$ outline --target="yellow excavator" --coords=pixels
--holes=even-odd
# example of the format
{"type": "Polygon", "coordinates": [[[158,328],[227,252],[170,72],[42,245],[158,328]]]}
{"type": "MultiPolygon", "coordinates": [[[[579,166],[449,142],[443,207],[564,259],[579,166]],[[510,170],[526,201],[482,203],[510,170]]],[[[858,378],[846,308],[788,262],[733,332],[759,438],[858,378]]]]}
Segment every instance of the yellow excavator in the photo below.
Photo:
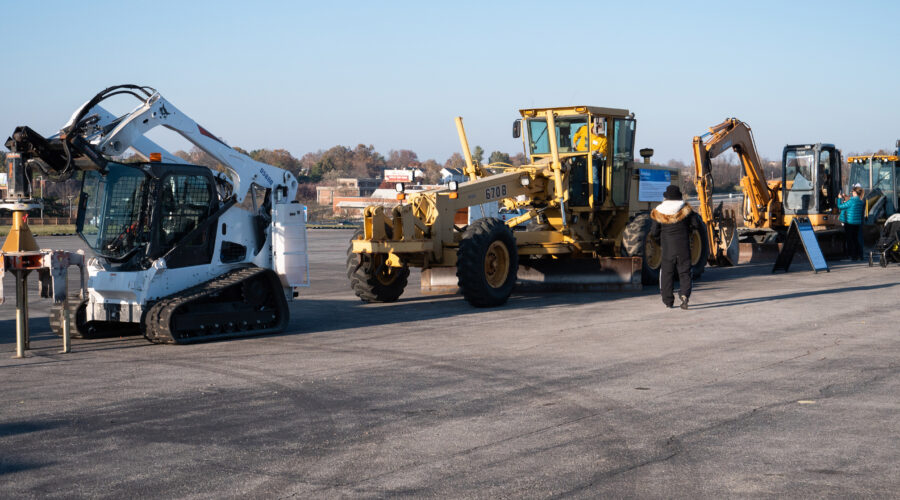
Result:
{"type": "Polygon", "coordinates": [[[784,146],[782,160],[782,179],[767,181],[749,125],[735,118],[729,118],[710,128],[708,133],[692,138],[697,191],[700,204],[700,214],[707,227],[709,242],[709,264],[723,266],[773,258],[793,217],[809,218],[825,255],[835,255],[843,252],[843,243],[838,210],[835,202],[841,187],[841,154],[832,144],[805,144],[784,146]],[[734,151],[740,159],[744,174],[740,182],[743,197],[741,215],[744,225],[739,228],[735,213],[721,203],[714,209],[712,200],[714,185],[711,160],[730,149],[734,151]]]}

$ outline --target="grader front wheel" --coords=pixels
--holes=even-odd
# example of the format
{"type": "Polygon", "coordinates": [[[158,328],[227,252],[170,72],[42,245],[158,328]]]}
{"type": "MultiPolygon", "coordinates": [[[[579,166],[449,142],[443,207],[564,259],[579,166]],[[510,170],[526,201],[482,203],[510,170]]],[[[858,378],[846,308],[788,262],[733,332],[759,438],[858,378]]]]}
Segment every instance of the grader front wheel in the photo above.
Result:
{"type": "Polygon", "coordinates": [[[462,294],[469,303],[477,307],[492,307],[502,305],[507,301],[516,282],[518,266],[518,254],[514,234],[500,219],[485,218],[474,222],[467,228],[460,243],[457,255],[457,277],[462,294]]]}
{"type": "MultiPolygon", "coordinates": [[[[346,262],[347,272],[351,287],[356,295],[363,301],[368,303],[377,302],[393,302],[399,299],[408,283],[409,269],[407,265],[400,267],[392,267],[386,264],[387,256],[380,254],[357,254],[348,249],[346,262]]],[[[358,231],[350,240],[357,239],[363,231],[358,231]]]]}

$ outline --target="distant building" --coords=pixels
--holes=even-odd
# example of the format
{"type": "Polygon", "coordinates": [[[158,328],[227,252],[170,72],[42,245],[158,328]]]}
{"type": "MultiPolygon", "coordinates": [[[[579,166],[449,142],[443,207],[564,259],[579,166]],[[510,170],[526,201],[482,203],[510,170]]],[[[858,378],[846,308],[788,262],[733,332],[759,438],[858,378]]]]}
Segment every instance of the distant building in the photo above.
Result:
{"type": "Polygon", "coordinates": [[[468,177],[461,168],[445,168],[440,169],[441,183],[447,185],[450,181],[463,182],[469,180],[468,177]]]}
{"type": "MultiPolygon", "coordinates": [[[[333,213],[336,217],[361,218],[366,207],[372,205],[377,205],[384,206],[387,211],[400,203],[397,199],[397,193],[393,186],[384,186],[373,191],[369,196],[345,196],[338,194],[334,195],[332,203],[333,213]]],[[[442,187],[437,185],[428,185],[410,184],[405,186],[405,190],[407,194],[436,189],[442,187]]]]}
{"type": "Polygon", "coordinates": [[[316,188],[317,194],[317,204],[324,205],[332,204],[335,196],[347,196],[364,197],[369,196],[378,188],[382,181],[377,178],[363,178],[359,179],[353,178],[339,178],[336,180],[337,186],[319,186],[316,188]]]}

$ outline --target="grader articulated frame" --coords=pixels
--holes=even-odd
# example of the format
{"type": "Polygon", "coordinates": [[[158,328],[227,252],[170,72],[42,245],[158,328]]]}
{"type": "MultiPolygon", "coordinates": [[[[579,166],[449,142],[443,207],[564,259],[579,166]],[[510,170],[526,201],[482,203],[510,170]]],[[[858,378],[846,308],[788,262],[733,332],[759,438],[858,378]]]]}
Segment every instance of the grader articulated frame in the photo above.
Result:
{"type": "MultiPolygon", "coordinates": [[[[423,292],[460,291],[471,304],[482,307],[504,304],[516,284],[569,289],[637,289],[655,279],[660,260],[654,244],[647,237],[650,224],[647,214],[661,199],[660,193],[639,194],[640,170],[662,171],[662,178],[678,181],[678,170],[648,164],[652,150],[645,150],[645,164],[633,162],[635,119],[627,110],[580,106],[521,110],[513,128],[513,137],[521,137],[531,161],[528,165],[479,165],[471,156],[461,117],[455,120],[466,163],[467,182],[405,197],[402,185],[397,185],[401,204],[389,211],[380,205],[365,208],[363,229],[352,238],[347,261],[350,285],[361,299],[368,302],[396,301],[406,286],[410,266],[421,267],[423,292]],[[492,218],[479,219],[464,227],[454,223],[457,211],[495,201],[506,208],[521,211],[521,215],[505,222],[492,218]],[[526,230],[512,230],[523,223],[526,230]]],[[[700,270],[705,262],[705,235],[697,235],[697,260],[700,270]]]]}

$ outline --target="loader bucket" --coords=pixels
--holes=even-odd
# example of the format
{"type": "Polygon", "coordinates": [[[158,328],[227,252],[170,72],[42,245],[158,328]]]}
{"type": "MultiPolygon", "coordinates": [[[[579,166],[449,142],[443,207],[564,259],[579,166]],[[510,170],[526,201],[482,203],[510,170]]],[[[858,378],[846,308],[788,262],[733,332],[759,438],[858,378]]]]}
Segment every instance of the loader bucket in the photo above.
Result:
{"type": "Polygon", "coordinates": [[[845,238],[843,229],[831,229],[827,230],[821,230],[815,232],[817,240],[822,251],[824,257],[829,260],[836,260],[844,257],[845,253],[845,238]]]}

